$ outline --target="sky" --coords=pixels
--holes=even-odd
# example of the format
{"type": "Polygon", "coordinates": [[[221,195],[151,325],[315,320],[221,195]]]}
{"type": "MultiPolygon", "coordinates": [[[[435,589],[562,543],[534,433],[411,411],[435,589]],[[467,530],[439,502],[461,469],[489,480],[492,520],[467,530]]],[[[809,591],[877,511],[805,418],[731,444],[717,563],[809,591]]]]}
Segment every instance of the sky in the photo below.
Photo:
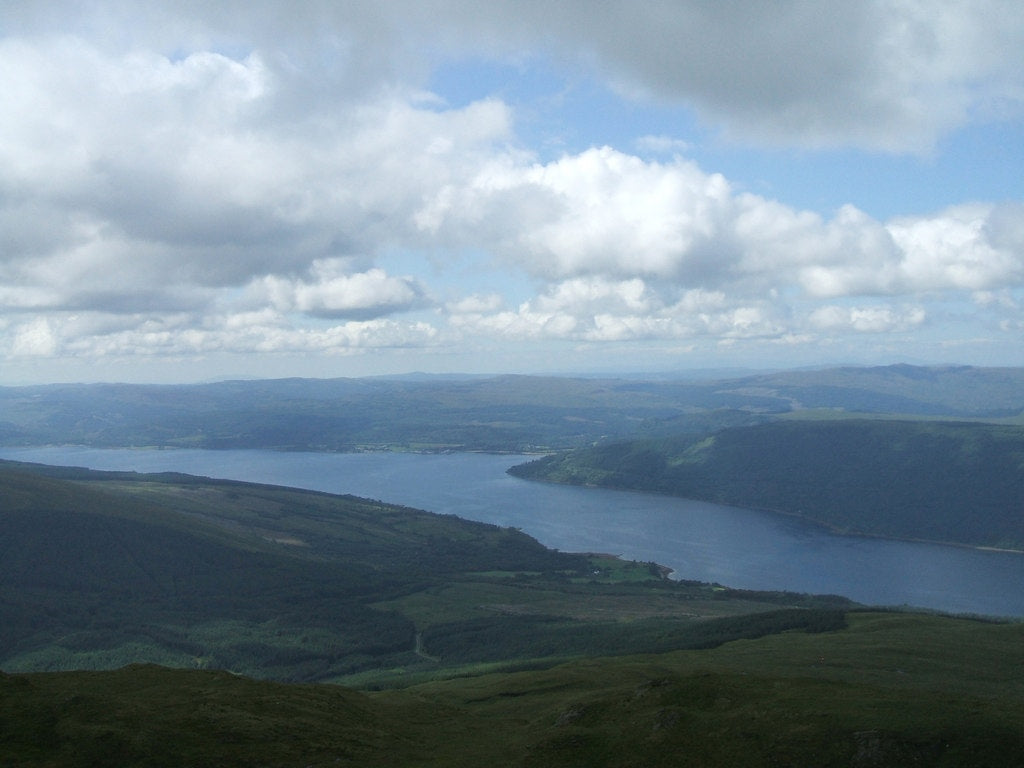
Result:
{"type": "Polygon", "coordinates": [[[0,11],[0,385],[73,381],[190,382],[240,377],[359,376],[420,372],[588,374],[894,363],[1024,366],[1024,5],[1017,0],[647,0],[395,0],[5,1],[0,11]]]}

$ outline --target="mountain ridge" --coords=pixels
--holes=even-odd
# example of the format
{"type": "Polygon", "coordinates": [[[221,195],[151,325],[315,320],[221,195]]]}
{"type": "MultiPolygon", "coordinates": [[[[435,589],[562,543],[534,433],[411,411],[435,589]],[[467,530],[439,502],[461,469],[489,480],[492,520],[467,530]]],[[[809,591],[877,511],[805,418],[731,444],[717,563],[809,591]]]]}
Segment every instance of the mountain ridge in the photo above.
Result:
{"type": "Polygon", "coordinates": [[[0,445],[80,444],[100,447],[133,446],[341,451],[377,450],[535,452],[573,448],[601,441],[686,432],[697,433],[767,421],[796,411],[823,410],[852,413],[1006,420],[1024,418],[1024,368],[923,367],[897,366],[789,371],[716,380],[502,376],[455,379],[284,379],[224,382],[201,385],[144,385],[112,384],[0,387],[0,445]]]}

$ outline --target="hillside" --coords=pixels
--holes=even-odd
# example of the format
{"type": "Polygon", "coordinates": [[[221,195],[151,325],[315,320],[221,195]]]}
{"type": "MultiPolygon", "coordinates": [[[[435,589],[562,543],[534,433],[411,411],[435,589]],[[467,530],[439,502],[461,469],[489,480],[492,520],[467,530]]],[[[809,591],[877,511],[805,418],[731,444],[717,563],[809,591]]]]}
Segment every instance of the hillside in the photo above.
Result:
{"type": "Polygon", "coordinates": [[[514,475],[532,479],[649,491],[798,515],[843,532],[1010,548],[1024,548],[1024,428],[975,423],[854,419],[777,421],[749,427],[726,429],[700,439],[691,435],[613,443],[546,457],[510,470],[514,475]]]}
{"type": "Polygon", "coordinates": [[[1024,764],[1024,625],[987,623],[907,614],[850,614],[848,628],[821,634],[789,633],[727,644],[715,649],[579,661],[545,670],[461,678],[386,692],[357,692],[330,685],[287,685],[252,680],[223,673],[135,666],[115,671],[0,676],[0,763],[9,766],[278,766],[607,766],[752,766],[809,765],[867,768],[912,765],[1014,768],[1024,764]]]}
{"type": "Polygon", "coordinates": [[[520,531],[350,497],[189,476],[101,472],[0,462],[0,668],[9,671],[108,669],[139,661],[186,668],[213,668],[280,680],[344,679],[365,684],[390,684],[504,665],[549,665],[571,657],[707,645],[789,629],[836,626],[849,603],[841,599],[733,591],[665,580],[658,566],[548,550],[520,531]]]}
{"type": "Polygon", "coordinates": [[[645,378],[570,378],[523,376],[374,379],[293,379],[168,386],[111,384],[0,387],[0,445],[78,444],[96,446],[159,446],[334,451],[378,449],[520,452],[560,450],[612,439],[704,433],[726,427],[755,424],[785,413],[814,409],[861,413],[943,416],[981,420],[1019,418],[1024,411],[1024,368],[924,367],[841,368],[818,371],[792,371],[715,380],[664,376],[645,378]]]}

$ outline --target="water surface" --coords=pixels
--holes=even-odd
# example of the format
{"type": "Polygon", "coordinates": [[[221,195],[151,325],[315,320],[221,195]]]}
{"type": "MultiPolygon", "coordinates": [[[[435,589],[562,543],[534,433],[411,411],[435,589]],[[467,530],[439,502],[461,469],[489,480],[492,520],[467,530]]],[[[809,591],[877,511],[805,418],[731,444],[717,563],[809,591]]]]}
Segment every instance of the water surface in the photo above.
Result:
{"type": "Polygon", "coordinates": [[[351,494],[523,529],[546,545],[566,551],[606,552],[641,561],[654,561],[674,569],[676,577],[719,583],[738,588],[839,594],[867,604],[920,606],[944,611],[1024,617],[1024,555],[950,546],[836,535],[801,521],[751,510],[656,495],[535,483],[508,476],[504,470],[531,457],[505,455],[373,453],[361,454],[288,453],[257,450],[232,451],[47,448],[0,449],[0,457],[51,464],[146,472],[171,471],[351,494]]]}

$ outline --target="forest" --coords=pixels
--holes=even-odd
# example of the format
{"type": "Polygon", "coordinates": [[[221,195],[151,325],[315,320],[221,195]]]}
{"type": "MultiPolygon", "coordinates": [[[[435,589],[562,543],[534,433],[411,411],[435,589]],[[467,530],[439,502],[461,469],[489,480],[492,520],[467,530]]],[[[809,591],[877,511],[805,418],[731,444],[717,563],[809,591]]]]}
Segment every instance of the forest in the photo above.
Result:
{"type": "Polygon", "coordinates": [[[1024,427],[970,422],[949,422],[925,420],[816,418],[783,420],[747,427],[726,429],[707,435],[680,435],[658,439],[623,441],[548,456],[510,470],[514,475],[531,479],[657,492],[800,516],[842,532],[1024,550],[1024,427]]]}

